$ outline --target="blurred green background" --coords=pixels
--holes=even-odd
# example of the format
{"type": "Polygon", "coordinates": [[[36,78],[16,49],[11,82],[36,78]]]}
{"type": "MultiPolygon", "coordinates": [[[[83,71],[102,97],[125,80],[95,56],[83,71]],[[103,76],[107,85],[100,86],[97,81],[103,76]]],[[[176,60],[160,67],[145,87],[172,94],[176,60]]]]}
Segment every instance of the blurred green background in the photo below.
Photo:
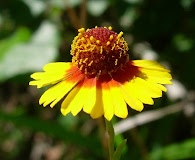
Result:
{"type": "Polygon", "coordinates": [[[114,118],[114,123],[118,134],[116,138],[116,145],[127,138],[127,144],[122,156],[121,160],[191,160],[195,159],[195,108],[194,104],[195,98],[195,74],[194,70],[195,66],[195,5],[194,0],[0,0],[0,160],[75,160],[106,160],[106,152],[107,147],[104,143],[104,127],[101,120],[93,120],[86,113],[81,113],[75,117],[69,115],[65,117],[60,114],[60,103],[52,109],[49,107],[44,108],[38,104],[38,100],[44,89],[38,91],[35,87],[27,86],[30,79],[30,74],[36,71],[40,71],[46,63],[56,61],[71,61],[70,50],[70,46],[73,39],[77,34],[77,30],[81,27],[92,28],[95,26],[112,26],[114,31],[118,32],[123,31],[130,48],[129,53],[131,59],[152,59],[158,61],[170,69],[174,78],[173,85],[168,87],[168,91],[162,98],[155,100],[155,106],[146,106],[142,114],[129,109],[130,115],[128,118],[129,122],[120,119],[114,118]],[[121,131],[120,124],[122,121],[125,125],[125,129],[121,131]],[[141,118],[141,124],[135,118],[140,116],[141,118]],[[129,127],[130,122],[134,124],[129,127]]]}

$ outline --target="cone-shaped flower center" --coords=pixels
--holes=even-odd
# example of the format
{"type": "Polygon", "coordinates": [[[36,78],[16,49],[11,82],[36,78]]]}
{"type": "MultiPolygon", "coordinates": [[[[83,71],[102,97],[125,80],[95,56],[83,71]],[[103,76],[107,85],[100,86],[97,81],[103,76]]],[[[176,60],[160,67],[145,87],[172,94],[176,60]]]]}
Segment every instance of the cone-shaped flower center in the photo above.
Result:
{"type": "Polygon", "coordinates": [[[79,29],[79,34],[75,38],[71,46],[71,55],[73,55],[72,62],[84,73],[89,76],[98,76],[108,74],[110,75],[123,67],[129,59],[128,54],[128,46],[126,42],[122,36],[124,32],[120,32],[118,35],[116,32],[113,32],[111,27],[105,28],[107,27],[100,27],[96,28],[90,29],[85,30],[84,28],[79,29]]]}

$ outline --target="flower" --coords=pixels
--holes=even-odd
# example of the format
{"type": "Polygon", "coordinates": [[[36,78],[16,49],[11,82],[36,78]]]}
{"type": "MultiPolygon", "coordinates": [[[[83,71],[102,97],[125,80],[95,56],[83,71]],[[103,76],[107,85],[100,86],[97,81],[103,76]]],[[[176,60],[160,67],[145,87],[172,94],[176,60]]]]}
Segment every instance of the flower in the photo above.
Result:
{"type": "Polygon", "coordinates": [[[61,106],[61,111],[64,116],[71,112],[75,116],[82,110],[87,113],[93,118],[97,118],[104,116],[107,120],[111,120],[114,115],[121,118],[126,118],[128,115],[127,103],[132,109],[139,111],[143,110],[145,104],[153,105],[154,103],[153,98],[157,98],[162,96],[162,91],[166,92],[165,84],[171,84],[171,76],[170,71],[165,68],[157,62],[148,60],[129,60],[128,45],[122,36],[123,32],[118,33],[112,31],[112,27],[97,27],[85,30],[84,28],[78,29],[78,35],[74,38],[71,47],[72,62],[56,62],[47,64],[43,67],[44,72],[38,72],[31,75],[32,80],[28,85],[34,85],[40,88],[49,85],[54,85],[43,93],[39,101],[40,105],[46,106],[50,104],[50,107],[54,107],[59,101],[63,99],[61,106]]]}

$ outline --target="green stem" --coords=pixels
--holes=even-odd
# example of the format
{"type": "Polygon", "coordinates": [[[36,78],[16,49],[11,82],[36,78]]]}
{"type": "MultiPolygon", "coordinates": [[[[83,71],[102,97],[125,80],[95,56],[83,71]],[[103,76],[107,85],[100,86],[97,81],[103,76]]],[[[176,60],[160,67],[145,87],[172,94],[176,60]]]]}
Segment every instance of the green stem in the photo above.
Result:
{"type": "Polygon", "coordinates": [[[109,160],[114,160],[114,139],[115,135],[113,126],[112,122],[105,119],[106,128],[108,135],[108,140],[109,154],[109,160]]]}

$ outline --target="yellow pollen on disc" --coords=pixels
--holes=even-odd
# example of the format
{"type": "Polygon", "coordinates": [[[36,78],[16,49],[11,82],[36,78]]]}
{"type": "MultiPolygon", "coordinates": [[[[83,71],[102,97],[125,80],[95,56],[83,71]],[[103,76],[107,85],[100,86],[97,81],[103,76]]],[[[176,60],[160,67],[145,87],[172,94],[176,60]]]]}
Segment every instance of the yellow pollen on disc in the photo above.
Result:
{"type": "Polygon", "coordinates": [[[91,42],[95,42],[95,38],[92,36],[90,36],[90,40],[91,42]]]}
{"type": "Polygon", "coordinates": [[[120,32],[117,36],[118,39],[122,37],[123,33],[124,32],[120,32]]]}
{"type": "Polygon", "coordinates": [[[84,58],[86,59],[82,62],[85,63],[86,63],[88,59],[89,58],[84,58]]]}
{"type": "Polygon", "coordinates": [[[93,62],[93,60],[87,65],[90,66],[91,66],[93,62]]]}
{"type": "Polygon", "coordinates": [[[84,37],[81,38],[82,42],[84,42],[85,44],[86,41],[84,37]]]}
{"type": "Polygon", "coordinates": [[[98,77],[101,75],[110,75],[123,67],[129,59],[128,52],[128,46],[126,42],[122,36],[123,36],[123,32],[117,33],[113,31],[111,26],[107,27],[97,27],[90,29],[85,30],[84,28],[79,29],[78,32],[78,36],[75,37],[71,46],[71,55],[73,56],[72,61],[82,72],[88,76],[98,77]]]}
{"type": "Polygon", "coordinates": [[[107,28],[110,30],[112,30],[112,27],[110,26],[107,28]]]}
{"type": "Polygon", "coordinates": [[[78,30],[79,33],[84,33],[85,31],[85,29],[83,28],[81,28],[79,29],[78,30]]]}
{"type": "Polygon", "coordinates": [[[112,41],[114,37],[112,36],[114,35],[110,35],[109,40],[112,41]]]}
{"type": "Polygon", "coordinates": [[[108,45],[106,46],[110,45],[110,41],[107,41],[106,45],[108,45]]]}
{"type": "Polygon", "coordinates": [[[115,65],[117,65],[118,61],[118,59],[115,60],[115,65]]]}
{"type": "Polygon", "coordinates": [[[96,43],[99,44],[100,44],[100,40],[96,40],[96,43]]]}

